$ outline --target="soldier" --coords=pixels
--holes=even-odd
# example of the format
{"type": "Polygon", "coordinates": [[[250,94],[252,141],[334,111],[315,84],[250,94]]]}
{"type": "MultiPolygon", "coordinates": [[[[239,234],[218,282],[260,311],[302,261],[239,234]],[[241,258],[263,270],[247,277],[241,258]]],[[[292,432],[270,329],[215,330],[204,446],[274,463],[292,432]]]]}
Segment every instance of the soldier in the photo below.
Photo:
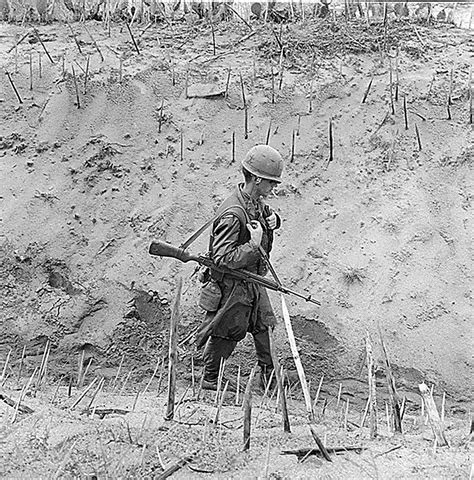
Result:
{"type": "MultiPolygon", "coordinates": [[[[281,226],[281,218],[263,201],[280,182],[283,169],[283,159],[275,149],[266,145],[259,145],[250,149],[242,162],[242,171],[245,182],[238,185],[235,190],[220,206],[211,232],[209,248],[210,255],[215,264],[233,269],[244,269],[264,276],[268,272],[267,264],[263,256],[271,252],[273,241],[273,232],[281,226]]],[[[196,342],[199,349],[208,341],[203,355],[204,367],[203,389],[216,389],[221,359],[227,359],[232,353],[238,341],[242,340],[249,331],[253,336],[259,365],[261,369],[261,383],[265,385],[273,367],[270,351],[268,329],[274,327],[276,319],[265,288],[261,286],[229,278],[211,270],[201,293],[201,305],[207,312],[205,319],[196,336],[196,342]]]]}

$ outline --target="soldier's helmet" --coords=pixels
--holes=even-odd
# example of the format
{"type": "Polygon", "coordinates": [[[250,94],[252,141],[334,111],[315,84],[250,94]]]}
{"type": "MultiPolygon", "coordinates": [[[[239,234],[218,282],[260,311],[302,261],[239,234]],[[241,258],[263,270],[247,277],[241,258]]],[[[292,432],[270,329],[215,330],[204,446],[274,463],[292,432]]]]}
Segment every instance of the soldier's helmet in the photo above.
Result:
{"type": "Polygon", "coordinates": [[[246,155],[242,162],[242,167],[257,177],[278,182],[281,183],[281,177],[284,165],[283,159],[279,152],[273,148],[267,145],[258,145],[251,148],[246,155]]]}

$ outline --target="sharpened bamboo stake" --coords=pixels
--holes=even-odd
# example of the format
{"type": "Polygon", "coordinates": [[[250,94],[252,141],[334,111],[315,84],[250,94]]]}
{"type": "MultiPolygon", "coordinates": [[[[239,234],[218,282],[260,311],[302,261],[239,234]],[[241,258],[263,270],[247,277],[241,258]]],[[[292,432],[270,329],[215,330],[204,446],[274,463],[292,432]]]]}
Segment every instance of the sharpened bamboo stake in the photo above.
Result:
{"type": "Polygon", "coordinates": [[[192,392],[193,398],[194,398],[196,394],[195,387],[195,372],[194,359],[194,355],[191,355],[191,380],[192,392]]]}
{"type": "Polygon", "coordinates": [[[170,334],[168,360],[169,360],[168,367],[168,383],[167,404],[167,408],[165,416],[165,420],[172,420],[174,417],[175,395],[176,391],[176,377],[177,355],[177,338],[178,332],[177,332],[180,316],[180,307],[182,287],[183,282],[182,277],[178,277],[176,291],[176,296],[172,311],[170,323],[170,334]]]}
{"type": "Polygon", "coordinates": [[[311,433],[319,449],[320,450],[324,457],[328,462],[332,462],[332,460],[323,442],[321,442],[313,425],[309,425],[311,432],[311,433]]]}
{"type": "Polygon", "coordinates": [[[214,24],[212,20],[212,11],[209,16],[209,20],[211,27],[212,42],[213,48],[213,54],[215,57],[216,53],[216,44],[215,33],[214,24]]]}
{"type": "Polygon", "coordinates": [[[124,354],[123,354],[115,377],[112,386],[112,391],[114,392],[116,387],[118,378],[121,372],[125,356],[124,354]]]}
{"type": "Polygon", "coordinates": [[[10,348],[5,361],[4,367],[2,372],[1,381],[2,381],[6,378],[6,374],[8,367],[9,362],[12,351],[12,348],[10,348]]]}
{"type": "Polygon", "coordinates": [[[389,74],[390,94],[390,102],[392,115],[395,115],[395,110],[393,94],[393,77],[392,64],[390,59],[389,62],[389,74]]]}
{"type": "Polygon", "coordinates": [[[72,389],[73,379],[72,374],[69,379],[68,389],[67,394],[68,398],[70,398],[72,393],[72,389]]]}
{"type": "Polygon", "coordinates": [[[80,401],[84,398],[86,394],[90,391],[97,381],[97,376],[85,389],[81,394],[77,400],[69,407],[69,410],[71,410],[80,403],[80,401]]]}
{"type": "Polygon", "coordinates": [[[316,394],[313,404],[312,408],[313,410],[314,411],[319,398],[320,393],[322,385],[324,378],[324,374],[323,374],[320,380],[316,394]]]}
{"type": "Polygon", "coordinates": [[[269,125],[268,125],[266,137],[265,144],[268,145],[269,145],[270,139],[271,134],[272,120],[270,119],[269,125]]]}
{"type": "Polygon", "coordinates": [[[436,406],[433,397],[425,383],[421,383],[423,384],[419,384],[419,390],[423,398],[424,403],[426,407],[427,415],[432,429],[438,444],[440,447],[448,445],[436,406]]]}
{"type": "Polygon", "coordinates": [[[127,21],[126,24],[126,25],[131,38],[135,49],[137,52],[137,54],[140,54],[140,51],[138,47],[137,43],[135,39],[132,31],[130,26],[127,21]]]}
{"type": "Polygon", "coordinates": [[[90,55],[87,56],[87,61],[86,65],[84,83],[84,87],[83,94],[86,95],[87,91],[87,85],[89,69],[90,59],[90,55]]]}
{"type": "Polygon", "coordinates": [[[398,102],[399,94],[399,47],[397,47],[397,50],[395,60],[395,101],[398,102]]]}
{"type": "Polygon", "coordinates": [[[38,71],[39,77],[41,80],[42,76],[42,56],[41,52],[38,52],[38,71]]]}
{"type": "Polygon", "coordinates": [[[308,388],[304,369],[300,358],[295,339],[289,313],[284,296],[281,293],[282,311],[283,315],[288,338],[293,357],[295,363],[301,386],[303,391],[308,418],[309,420],[313,420],[314,416],[312,406],[311,396],[308,388]]]}
{"type": "Polygon", "coordinates": [[[242,366],[238,365],[237,378],[236,384],[235,401],[235,405],[237,406],[239,405],[240,397],[239,399],[240,389],[240,385],[241,371],[241,367],[242,366]]]}
{"type": "Polygon", "coordinates": [[[450,105],[450,100],[449,95],[446,102],[447,114],[447,120],[452,120],[450,105]]]}
{"type": "Polygon", "coordinates": [[[219,395],[222,384],[223,375],[225,368],[225,359],[221,356],[220,361],[217,383],[216,393],[214,402],[216,407],[218,404],[219,395]]]}
{"type": "Polygon", "coordinates": [[[132,367],[126,377],[124,381],[120,390],[119,395],[122,396],[125,390],[125,388],[131,375],[134,370],[134,368],[132,367]]]}
{"type": "Polygon", "coordinates": [[[25,391],[25,387],[27,386],[24,385],[21,391],[15,407],[14,413],[11,421],[12,425],[14,423],[18,414],[19,408],[25,391]]]}
{"type": "Polygon", "coordinates": [[[248,114],[247,103],[245,93],[245,88],[243,80],[242,75],[243,74],[239,73],[241,86],[242,98],[244,109],[244,138],[248,140],[248,114]]]}
{"type": "Polygon", "coordinates": [[[282,411],[282,415],[283,427],[284,432],[290,433],[291,431],[286,398],[283,385],[283,381],[281,371],[280,363],[276,352],[273,332],[271,326],[268,330],[270,350],[273,365],[276,379],[279,403],[282,411]]]}
{"type": "Polygon", "coordinates": [[[71,31],[72,34],[79,52],[82,56],[82,52],[81,47],[78,40],[76,35],[71,25],[66,20],[66,23],[71,31]]]}
{"type": "Polygon", "coordinates": [[[30,31],[28,31],[10,48],[7,52],[8,54],[12,52],[11,51],[18,47],[23,41],[24,40],[30,35],[30,31]]]}
{"type": "Polygon", "coordinates": [[[408,115],[406,103],[406,93],[403,97],[403,102],[404,114],[405,126],[405,130],[407,130],[409,129],[408,120],[408,115]]]}
{"type": "Polygon", "coordinates": [[[229,381],[227,380],[225,385],[220,396],[216,411],[216,413],[214,419],[214,425],[218,425],[220,418],[220,414],[223,404],[227,390],[229,385],[229,381]]]}
{"type": "Polygon", "coordinates": [[[393,420],[394,428],[395,432],[402,433],[402,419],[400,411],[400,399],[396,387],[395,380],[393,376],[392,370],[388,355],[383,336],[380,324],[378,324],[378,330],[383,353],[385,366],[387,383],[393,416],[393,420]]]}
{"type": "Polygon", "coordinates": [[[243,402],[244,415],[243,438],[243,450],[245,451],[250,448],[251,432],[251,425],[252,403],[252,385],[257,365],[252,368],[247,384],[244,395],[243,402]]]}
{"type": "Polygon", "coordinates": [[[79,109],[81,108],[79,92],[75,70],[73,65],[71,65],[72,69],[73,76],[75,88],[76,94],[77,104],[77,108],[79,109]]]}
{"type": "Polygon", "coordinates": [[[295,140],[296,132],[294,129],[292,132],[292,136],[291,153],[290,162],[291,164],[294,160],[295,150],[295,140]]]}
{"type": "Polygon", "coordinates": [[[329,141],[329,156],[327,161],[326,168],[327,169],[329,165],[334,159],[333,148],[334,150],[333,139],[333,125],[332,118],[330,118],[329,123],[328,133],[329,141]]]}
{"type": "Polygon", "coordinates": [[[440,418],[442,423],[444,423],[445,417],[445,410],[446,398],[446,394],[447,393],[443,392],[441,408],[441,416],[440,418]]]}
{"type": "Polygon", "coordinates": [[[87,407],[86,408],[87,411],[91,409],[94,402],[94,401],[102,389],[105,382],[105,378],[102,378],[99,382],[91,398],[87,407]]]}
{"type": "Polygon", "coordinates": [[[372,345],[369,333],[367,330],[366,335],[366,347],[367,363],[368,375],[369,397],[370,400],[369,405],[369,409],[370,415],[369,420],[370,436],[371,440],[377,436],[377,407],[376,390],[375,367],[373,357],[372,349],[372,345]]]}
{"type": "Polygon", "coordinates": [[[275,102],[275,83],[274,74],[273,65],[271,65],[271,103],[274,104],[275,102]]]}
{"type": "Polygon", "coordinates": [[[17,381],[20,382],[23,366],[24,361],[26,354],[26,345],[24,345],[22,352],[18,374],[17,381]]]}
{"type": "Polygon", "coordinates": [[[284,70],[284,66],[283,62],[284,54],[284,47],[282,47],[281,50],[280,54],[279,71],[279,84],[278,89],[280,90],[282,89],[284,70]]]}
{"type": "Polygon", "coordinates": [[[13,81],[9,72],[5,72],[17,98],[20,104],[24,103],[23,102],[21,97],[13,81]]]}
{"type": "Polygon", "coordinates": [[[76,385],[77,387],[81,387],[82,385],[83,377],[82,373],[83,373],[85,350],[83,347],[81,355],[79,359],[78,370],[78,376],[76,385]]]}
{"type": "Polygon", "coordinates": [[[162,98],[160,109],[159,119],[158,132],[159,133],[161,133],[162,126],[163,120],[163,116],[164,102],[164,98],[162,98]]]}
{"type": "Polygon", "coordinates": [[[233,131],[232,134],[232,156],[231,163],[234,163],[236,159],[235,152],[235,131],[233,131]]]}
{"type": "Polygon", "coordinates": [[[164,361],[160,357],[156,363],[155,368],[150,379],[146,385],[142,393],[145,394],[148,389],[150,386],[160,366],[162,361],[164,361]]]}
{"type": "Polygon", "coordinates": [[[348,425],[348,421],[349,403],[349,399],[346,399],[346,406],[344,418],[344,429],[347,430],[348,425]]]}
{"type": "Polygon", "coordinates": [[[182,163],[184,159],[184,139],[183,130],[181,127],[180,134],[180,159],[182,163]]]}
{"type": "Polygon", "coordinates": [[[104,58],[100,49],[97,43],[94,38],[90,32],[87,28],[85,24],[83,24],[84,29],[85,29],[89,36],[100,57],[102,62],[104,61],[104,58]]]}
{"type": "Polygon", "coordinates": [[[41,38],[39,33],[37,29],[35,28],[33,28],[34,31],[38,39],[46,54],[51,63],[53,64],[55,63],[48,51],[42,39],[41,38]]]}
{"type": "Polygon", "coordinates": [[[340,400],[341,399],[342,387],[342,382],[339,387],[337,399],[336,406],[336,410],[339,406],[340,400]]]}
{"type": "Polygon", "coordinates": [[[229,92],[229,87],[231,75],[231,72],[232,70],[230,66],[228,70],[226,82],[225,95],[224,95],[227,100],[229,92]]]}
{"type": "Polygon", "coordinates": [[[373,81],[374,78],[373,75],[368,85],[363,98],[362,103],[365,103],[369,94],[373,81]]]}
{"type": "Polygon", "coordinates": [[[417,124],[415,124],[415,130],[418,144],[419,150],[420,151],[422,150],[422,146],[421,139],[419,131],[417,124]]]}
{"type": "Polygon", "coordinates": [[[33,72],[32,57],[32,53],[30,50],[29,55],[29,65],[30,83],[30,90],[33,90],[33,72]]]}

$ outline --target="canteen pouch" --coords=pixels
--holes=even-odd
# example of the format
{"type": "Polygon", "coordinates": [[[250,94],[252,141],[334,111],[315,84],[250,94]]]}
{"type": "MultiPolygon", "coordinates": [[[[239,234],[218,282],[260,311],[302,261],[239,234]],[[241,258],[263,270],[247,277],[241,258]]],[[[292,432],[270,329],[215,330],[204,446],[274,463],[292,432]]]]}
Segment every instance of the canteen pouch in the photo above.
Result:
{"type": "Polygon", "coordinates": [[[216,281],[211,280],[206,283],[202,286],[198,304],[199,306],[208,312],[215,312],[218,310],[222,297],[222,292],[220,287],[216,281]]]}

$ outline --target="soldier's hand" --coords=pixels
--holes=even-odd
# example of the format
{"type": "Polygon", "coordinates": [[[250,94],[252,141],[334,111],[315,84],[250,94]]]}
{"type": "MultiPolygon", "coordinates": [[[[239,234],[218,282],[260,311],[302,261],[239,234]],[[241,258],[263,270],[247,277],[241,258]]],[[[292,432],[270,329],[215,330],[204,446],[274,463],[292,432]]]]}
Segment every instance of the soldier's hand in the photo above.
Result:
{"type": "Polygon", "coordinates": [[[258,247],[261,243],[263,232],[262,225],[257,221],[253,221],[249,224],[247,224],[247,227],[250,233],[251,239],[258,247]]]}
{"type": "Polygon", "coordinates": [[[271,230],[275,229],[277,225],[277,217],[275,213],[273,212],[272,211],[271,215],[266,218],[266,222],[268,226],[271,230]]]}

